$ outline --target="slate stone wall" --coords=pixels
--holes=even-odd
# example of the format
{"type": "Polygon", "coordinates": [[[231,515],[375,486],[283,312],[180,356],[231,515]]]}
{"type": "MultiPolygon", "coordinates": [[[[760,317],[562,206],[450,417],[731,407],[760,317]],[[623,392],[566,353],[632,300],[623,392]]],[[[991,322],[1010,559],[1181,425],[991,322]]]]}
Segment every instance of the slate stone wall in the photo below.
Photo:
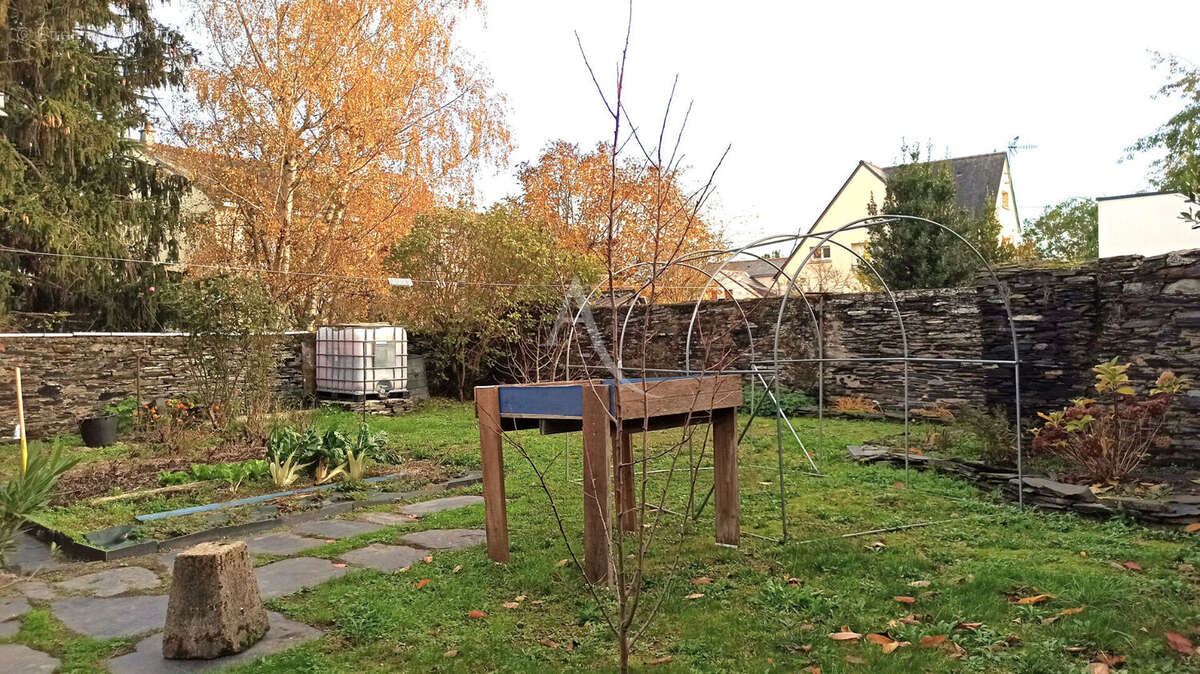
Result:
{"type": "MultiPolygon", "coordinates": [[[[1115,357],[1133,363],[1129,374],[1138,382],[1150,382],[1167,367],[1191,380],[1195,387],[1177,401],[1171,420],[1173,447],[1159,454],[1158,461],[1200,463],[1200,249],[1147,258],[1126,255],[1072,268],[1001,268],[998,287],[989,276],[981,276],[974,287],[901,292],[895,297],[911,357],[1013,360],[1013,345],[1002,297],[1009,297],[1021,365],[1020,397],[1023,417],[1030,423],[1039,411],[1052,410],[1089,391],[1095,363],[1115,357]]],[[[809,297],[812,314],[798,298],[788,299],[779,336],[780,359],[814,358],[818,330],[824,342],[825,358],[893,358],[903,355],[902,332],[891,299],[880,292],[809,297]]],[[[780,298],[745,302],[719,301],[702,303],[693,334],[691,366],[747,368],[753,359],[770,360],[780,298]]],[[[1013,366],[983,362],[964,364],[914,362],[909,365],[909,405],[913,408],[941,405],[953,408],[969,403],[1012,408],[1014,395],[1013,366]]],[[[648,374],[664,375],[685,367],[684,353],[693,304],[635,308],[629,323],[623,365],[640,365],[640,335],[647,335],[647,367],[666,369],[648,374]]],[[[843,362],[825,362],[825,398],[862,395],[875,400],[888,412],[903,408],[904,363],[892,361],[843,362]]],[[[781,367],[787,386],[816,393],[817,365],[790,361],[781,367]]],[[[607,351],[611,325],[608,311],[593,311],[601,348],[607,351]]],[[[589,337],[582,345],[594,375],[607,372],[595,369],[602,361],[589,337]]]]}
{"type": "MultiPolygon", "coordinates": [[[[0,433],[9,436],[17,418],[13,368],[21,367],[27,432],[33,438],[60,431],[76,432],[78,420],[90,415],[108,402],[135,395],[140,381],[142,400],[180,395],[188,392],[187,358],[183,350],[184,336],[163,334],[66,333],[38,335],[0,335],[0,433]]],[[[313,334],[289,334],[281,336],[276,348],[277,367],[275,388],[283,398],[301,399],[305,394],[305,350],[311,354],[315,338],[313,334]]]]}

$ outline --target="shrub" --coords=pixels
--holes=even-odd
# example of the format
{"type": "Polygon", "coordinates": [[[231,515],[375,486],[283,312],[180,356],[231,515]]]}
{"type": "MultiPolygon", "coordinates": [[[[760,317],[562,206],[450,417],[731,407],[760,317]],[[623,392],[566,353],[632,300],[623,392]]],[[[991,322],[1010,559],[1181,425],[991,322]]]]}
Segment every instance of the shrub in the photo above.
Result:
{"type": "Polygon", "coordinates": [[[1153,445],[1170,440],[1159,435],[1175,395],[1186,389],[1186,382],[1168,370],[1162,373],[1146,396],[1137,395],[1127,374],[1128,364],[1121,364],[1115,359],[1092,368],[1096,375],[1095,391],[1103,396],[1103,400],[1083,398],[1074,400],[1071,406],[1048,414],[1038,413],[1045,422],[1040,429],[1036,429],[1033,447],[1035,451],[1062,457],[1074,463],[1088,480],[1120,482],[1136,470],[1153,445]]]}
{"type": "Polygon", "coordinates": [[[984,462],[1005,465],[1012,465],[1016,459],[1015,434],[1007,412],[1002,406],[997,405],[988,410],[972,406],[965,407],[958,412],[957,419],[961,426],[979,441],[980,457],[984,462]]]}
{"type": "MultiPolygon", "coordinates": [[[[768,391],[761,386],[752,386],[746,385],[743,390],[743,404],[738,410],[743,413],[749,414],[752,409],[757,409],[760,416],[773,416],[773,406],[768,391]]],[[[777,396],[780,408],[785,415],[792,416],[799,414],[816,406],[816,401],[805,392],[781,388],[777,396]]]]}

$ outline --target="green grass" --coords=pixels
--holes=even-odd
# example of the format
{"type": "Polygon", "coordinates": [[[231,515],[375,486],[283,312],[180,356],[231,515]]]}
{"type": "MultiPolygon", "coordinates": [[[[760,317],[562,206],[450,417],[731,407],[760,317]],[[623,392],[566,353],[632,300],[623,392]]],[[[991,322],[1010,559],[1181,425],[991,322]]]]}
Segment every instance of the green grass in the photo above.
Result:
{"type": "MultiPolygon", "coordinates": [[[[635,663],[671,656],[655,672],[796,671],[815,665],[824,671],[969,672],[1057,672],[1082,670],[1100,650],[1126,656],[1133,672],[1194,672],[1200,655],[1187,661],[1167,648],[1163,633],[1200,627],[1200,578],[1180,564],[1200,565],[1196,535],[1143,528],[1121,520],[1101,522],[1016,509],[950,477],[914,472],[906,480],[903,470],[854,464],[845,459],[845,445],[897,432],[886,422],[827,420],[822,448],[811,447],[826,478],[797,477],[805,461],[793,443],[788,444],[788,545],[747,538],[737,551],[713,546],[711,517],[703,518],[685,537],[676,582],[667,584],[674,547],[659,544],[651,551],[646,596],[666,599],[646,638],[635,646],[635,663]],[[883,632],[915,644],[887,655],[868,643],[838,644],[826,636],[844,625],[860,633],[883,632]],[[965,660],[916,646],[921,637],[946,634],[969,653],[965,660]],[[926,528],[843,539],[840,534],[932,520],[951,521],[926,528]],[[1050,602],[1024,607],[1008,600],[1040,592],[1056,595],[1050,602]],[[1086,610],[1043,625],[1043,619],[1085,604],[1086,610]],[[910,613],[922,616],[920,625],[887,624],[910,613]],[[1139,561],[1144,572],[1116,569],[1112,563],[1139,561]],[[973,633],[952,628],[962,621],[985,623],[973,633]],[[892,600],[898,594],[918,597],[911,607],[892,600]],[[692,586],[688,578],[711,577],[712,584],[692,586]],[[915,580],[932,581],[926,589],[909,586],[915,580]],[[693,590],[705,593],[699,600],[683,599],[693,590]]],[[[394,575],[361,570],[306,592],[272,602],[274,607],[329,632],[325,639],[238,669],[242,672],[523,671],[615,669],[614,643],[576,568],[556,564],[568,555],[533,470],[513,447],[505,445],[512,557],[508,566],[489,564],[482,549],[433,553],[434,561],[394,575]],[[527,597],[516,610],[502,607],[519,595],[527,597]],[[486,620],[467,617],[473,608],[488,613],[486,620]]],[[[436,401],[405,417],[372,419],[407,454],[468,468],[478,466],[478,436],[470,406],[436,401]]],[[[769,536],[780,535],[773,424],[760,420],[741,447],[742,530],[769,536]]],[[[581,542],[580,486],[566,480],[561,451],[567,442],[571,476],[579,477],[578,437],[513,434],[546,472],[573,546],[581,542]]],[[[426,517],[414,526],[388,529],[313,550],[325,558],[373,541],[391,541],[417,529],[481,526],[481,505],[426,517]]],[[[668,497],[668,508],[682,511],[686,494],[678,478],[668,497]]],[[[319,424],[351,425],[356,416],[326,412],[319,424]]],[[[815,446],[815,421],[796,422],[805,441],[815,446]]],[[[679,437],[676,431],[654,434],[652,444],[661,447],[679,437]]],[[[711,482],[711,473],[700,473],[701,497],[711,482]]],[[[669,517],[668,540],[673,538],[679,521],[669,517]]]]}
{"type": "MultiPolygon", "coordinates": [[[[1200,629],[1200,575],[1182,564],[1200,568],[1200,535],[1142,527],[1123,520],[1095,521],[1016,508],[949,476],[850,463],[844,447],[898,432],[897,424],[864,420],[826,420],[822,447],[817,448],[815,419],[793,421],[826,477],[800,477],[808,463],[790,438],[786,446],[789,542],[781,545],[747,536],[736,551],[714,546],[711,509],[685,534],[674,582],[667,570],[673,562],[679,519],[664,515],[664,541],[651,549],[645,587],[648,600],[666,599],[645,638],[635,646],[635,665],[670,656],[670,662],[646,667],[656,672],[793,672],[816,666],[827,672],[1078,672],[1100,651],[1127,656],[1131,673],[1196,672],[1200,655],[1188,660],[1168,649],[1163,634],[1200,629]],[[882,632],[914,644],[887,655],[866,642],[836,643],[826,636],[845,625],[862,634],[882,632]],[[947,635],[968,652],[963,660],[917,646],[922,636],[947,635]],[[841,534],[944,519],[934,526],[853,538],[841,534]],[[1009,599],[1041,592],[1056,595],[1052,601],[1027,607],[1009,599]],[[1042,620],[1079,605],[1087,609],[1045,625],[1042,620]],[[919,625],[888,623],[911,613],[921,616],[919,625]],[[1137,560],[1144,572],[1115,569],[1114,565],[1137,560]],[[976,631],[954,630],[958,622],[983,622],[976,631]],[[917,597],[912,606],[895,602],[897,594],[917,597]],[[692,586],[690,578],[711,577],[711,584],[692,586]],[[683,599],[696,590],[703,598],[683,599]]],[[[568,554],[533,469],[514,447],[505,444],[512,558],[505,566],[489,563],[482,548],[432,553],[433,561],[393,575],[360,569],[321,586],[270,602],[272,608],[326,631],[324,638],[235,669],[241,673],[616,670],[614,641],[574,565],[557,566],[568,554]],[[470,610],[483,610],[487,619],[468,618],[470,610]],[[516,610],[502,606],[524,595],[516,610]]],[[[471,406],[435,400],[402,417],[369,419],[403,455],[462,468],[478,468],[478,433],[471,406]]],[[[742,531],[773,537],[781,535],[774,424],[760,419],[740,447],[742,531]]],[[[580,476],[579,437],[511,433],[544,471],[572,544],[579,552],[582,526],[580,486],[566,479],[580,476]]],[[[26,616],[17,640],[64,658],[63,671],[99,671],[101,660],[130,647],[122,641],[102,642],[72,636],[40,607],[26,616]]],[[[322,546],[305,553],[329,559],[372,542],[395,542],[406,533],[423,529],[482,526],[483,506],[472,506],[322,546]]],[[[315,418],[319,427],[355,428],[358,415],[326,411],[315,418]]],[[[682,473],[669,491],[666,507],[679,511],[686,507],[682,473]]],[[[652,434],[652,453],[680,438],[677,430],[652,434]]],[[[711,472],[699,473],[699,497],[711,483],[711,472]]],[[[661,473],[650,482],[652,494],[665,483],[661,473]]]]}

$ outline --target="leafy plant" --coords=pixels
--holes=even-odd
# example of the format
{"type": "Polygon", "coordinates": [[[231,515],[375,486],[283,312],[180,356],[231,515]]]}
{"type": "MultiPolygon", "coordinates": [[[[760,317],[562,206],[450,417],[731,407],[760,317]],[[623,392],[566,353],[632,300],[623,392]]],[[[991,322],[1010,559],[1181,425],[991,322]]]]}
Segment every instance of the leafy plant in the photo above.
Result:
{"type": "Polygon", "coordinates": [[[158,481],[161,486],[174,486],[194,482],[195,478],[192,474],[186,471],[160,471],[158,477],[158,481]]]}
{"type": "Polygon", "coordinates": [[[364,479],[367,464],[370,459],[365,450],[361,450],[356,454],[352,451],[347,451],[347,459],[345,464],[347,477],[350,481],[359,482],[364,479]]]}
{"type": "Polygon", "coordinates": [[[304,469],[308,468],[308,464],[300,464],[296,459],[296,452],[294,449],[283,462],[273,459],[268,463],[268,469],[273,482],[277,487],[287,487],[293,484],[300,476],[304,469]]]}
{"type": "MultiPolygon", "coordinates": [[[[743,403],[739,411],[748,415],[752,409],[757,409],[760,416],[765,415],[770,416],[774,415],[773,405],[769,392],[761,386],[752,387],[748,385],[743,388],[743,403]]],[[[781,388],[776,396],[783,413],[789,416],[793,416],[816,406],[816,401],[805,392],[781,388]]],[[[770,393],[774,393],[773,389],[770,393]]]]}
{"type": "Polygon", "coordinates": [[[74,466],[80,459],[73,457],[64,457],[58,448],[50,452],[38,452],[30,455],[25,470],[0,488],[0,561],[4,557],[19,529],[29,516],[47,506],[50,494],[61,475],[74,466]]]}
{"type": "Polygon", "coordinates": [[[243,462],[210,464],[192,464],[191,469],[191,474],[196,481],[222,480],[230,486],[231,491],[236,492],[242,483],[248,480],[257,480],[265,478],[270,472],[268,462],[260,459],[252,459],[243,462]]]}
{"type": "Polygon", "coordinates": [[[128,396],[119,400],[111,402],[104,406],[101,410],[103,414],[117,417],[119,431],[127,431],[132,428],[136,417],[136,413],[139,408],[137,397],[128,396]]]}
{"type": "Polygon", "coordinates": [[[984,462],[1009,465],[1015,462],[1016,456],[1015,434],[1007,412],[1003,406],[997,405],[988,410],[977,407],[969,406],[959,411],[957,418],[960,425],[978,440],[981,458],[984,462]]]}
{"type": "Polygon", "coordinates": [[[1127,373],[1130,364],[1122,364],[1116,358],[1092,368],[1096,375],[1095,391],[1105,398],[1101,401],[1088,398],[1074,399],[1071,406],[1055,412],[1038,414],[1045,422],[1041,428],[1034,431],[1034,451],[1063,457],[1075,464],[1089,480],[1117,482],[1126,478],[1138,468],[1152,446],[1169,444],[1169,437],[1159,435],[1175,395],[1186,389],[1187,383],[1169,370],[1162,372],[1146,396],[1138,397],[1127,373]]]}

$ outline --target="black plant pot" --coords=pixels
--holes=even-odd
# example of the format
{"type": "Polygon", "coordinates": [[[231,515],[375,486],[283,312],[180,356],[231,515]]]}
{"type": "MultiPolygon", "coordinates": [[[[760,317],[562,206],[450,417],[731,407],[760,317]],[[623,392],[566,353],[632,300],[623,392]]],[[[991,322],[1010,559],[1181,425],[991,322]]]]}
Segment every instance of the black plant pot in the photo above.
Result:
{"type": "Polygon", "coordinates": [[[79,426],[81,438],[87,447],[102,447],[114,444],[116,440],[118,423],[118,418],[114,415],[101,416],[83,419],[79,426]]]}

